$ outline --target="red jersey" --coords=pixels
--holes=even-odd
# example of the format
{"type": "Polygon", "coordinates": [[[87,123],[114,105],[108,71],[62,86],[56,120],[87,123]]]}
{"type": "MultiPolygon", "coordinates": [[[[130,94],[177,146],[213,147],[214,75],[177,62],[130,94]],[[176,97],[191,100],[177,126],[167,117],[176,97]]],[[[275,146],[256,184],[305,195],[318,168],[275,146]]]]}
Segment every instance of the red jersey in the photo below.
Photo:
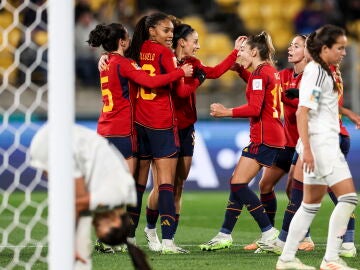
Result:
{"type": "MultiPolygon", "coordinates": [[[[343,92],[343,82],[341,76],[342,75],[338,72],[337,71],[336,66],[332,65],[330,65],[330,70],[331,70],[337,84],[338,89],[339,89],[338,99],[339,109],[341,106],[342,108],[344,103],[343,92]]],[[[350,135],[346,128],[343,124],[342,119],[342,114],[339,114],[339,120],[340,130],[340,134],[346,136],[350,136],[350,135]]]]}
{"type": "Polygon", "coordinates": [[[283,102],[284,114],[284,129],[286,140],[286,146],[291,147],[295,147],[297,143],[299,136],[297,128],[296,116],[296,112],[298,107],[299,100],[298,98],[290,99],[285,96],[286,91],[291,88],[295,88],[299,89],[300,82],[302,77],[302,73],[298,74],[295,74],[293,68],[288,68],[280,71],[281,85],[282,86],[281,101],[283,102]]]}
{"type": "Polygon", "coordinates": [[[250,121],[250,141],[254,143],[265,144],[272,147],[284,147],[285,143],[285,137],[283,127],[280,118],[280,98],[281,84],[279,74],[275,68],[266,62],[265,64],[259,65],[251,74],[248,80],[246,91],[247,104],[232,109],[233,118],[240,117],[249,117],[250,121]]]}
{"type": "Polygon", "coordinates": [[[133,61],[118,54],[111,53],[109,56],[108,69],[100,73],[101,81],[101,86],[103,106],[98,122],[97,132],[103,136],[128,136],[132,134],[133,130],[133,118],[134,90],[130,91],[128,90],[138,86],[133,83],[140,84],[149,87],[156,87],[167,84],[184,76],[184,71],[180,69],[175,70],[171,73],[152,78],[133,61]]]}
{"type": "MultiPolygon", "coordinates": [[[[141,87],[137,95],[136,100],[135,122],[146,127],[156,129],[168,129],[177,125],[174,106],[171,94],[171,90],[176,88],[175,84],[169,84],[162,87],[147,88],[141,87]]],[[[143,70],[148,71],[151,76],[168,73],[176,69],[176,59],[172,51],[168,48],[160,44],[148,40],[143,43],[140,54],[140,64],[143,70]]],[[[182,80],[182,86],[184,85],[182,80]]]]}
{"type": "MultiPolygon", "coordinates": [[[[181,97],[177,95],[174,95],[173,98],[176,112],[176,116],[178,121],[178,128],[183,129],[189,127],[197,121],[196,102],[196,96],[194,91],[188,91],[191,93],[185,97],[181,97]]],[[[189,57],[184,60],[181,65],[187,64],[188,63],[192,65],[194,70],[198,68],[204,71],[207,79],[214,79],[218,78],[226,72],[233,64],[236,61],[238,50],[233,50],[229,56],[225,58],[222,62],[217,65],[213,67],[209,67],[202,64],[200,60],[194,57],[189,57]]],[[[196,85],[197,79],[193,77],[184,77],[185,85],[193,86],[195,89],[199,86],[196,85]]]]}

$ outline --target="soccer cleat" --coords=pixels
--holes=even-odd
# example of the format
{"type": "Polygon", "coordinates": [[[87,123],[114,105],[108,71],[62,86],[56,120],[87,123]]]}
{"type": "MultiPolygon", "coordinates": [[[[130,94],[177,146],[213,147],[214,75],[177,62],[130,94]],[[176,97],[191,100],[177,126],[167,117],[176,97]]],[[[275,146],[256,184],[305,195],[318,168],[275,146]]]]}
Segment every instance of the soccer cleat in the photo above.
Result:
{"type": "Polygon", "coordinates": [[[306,265],[301,262],[298,258],[294,258],[294,260],[290,261],[283,261],[279,258],[276,264],[276,270],[316,270],[316,268],[315,267],[306,265]]]}
{"type": "Polygon", "coordinates": [[[276,242],[267,242],[257,241],[258,249],[254,252],[256,253],[273,253],[279,255],[281,255],[283,248],[283,247],[277,245],[276,242]],[[263,251],[261,252],[259,250],[259,249],[263,251]]]}
{"type": "Polygon", "coordinates": [[[315,245],[311,238],[312,237],[306,237],[299,243],[298,248],[298,250],[305,251],[313,251],[315,249],[315,245]]]}
{"type": "Polygon", "coordinates": [[[150,229],[146,227],[145,227],[144,231],[145,237],[146,237],[149,249],[152,251],[158,252],[162,250],[162,246],[160,242],[156,232],[156,228],[154,229],[150,229]]]}
{"type": "Polygon", "coordinates": [[[112,248],[114,252],[118,253],[122,253],[127,252],[127,246],[124,244],[120,245],[114,246],[112,248]]]}
{"type": "Polygon", "coordinates": [[[339,252],[339,256],[349,258],[355,257],[357,253],[356,247],[355,246],[353,242],[349,243],[343,243],[340,248],[339,252]]]}
{"type": "Polygon", "coordinates": [[[209,251],[222,249],[229,248],[231,247],[233,242],[232,238],[230,234],[226,234],[219,232],[217,235],[208,242],[203,244],[199,245],[200,249],[204,251],[209,251]]]}
{"type": "Polygon", "coordinates": [[[95,247],[94,247],[96,251],[103,253],[115,253],[114,249],[111,247],[105,244],[98,240],[96,240],[95,245],[95,247]]]}
{"type": "Polygon", "coordinates": [[[280,255],[282,251],[282,247],[281,247],[276,244],[277,242],[277,238],[279,234],[279,232],[277,229],[273,228],[273,232],[270,236],[266,238],[262,238],[257,241],[256,242],[257,246],[262,250],[267,252],[271,252],[280,255]]]}
{"type": "MultiPolygon", "coordinates": [[[[123,253],[128,252],[128,248],[126,244],[120,244],[122,245],[115,246],[114,245],[113,250],[118,253],[120,252],[123,253]]],[[[136,238],[134,237],[127,237],[127,239],[128,243],[132,243],[130,244],[136,245],[136,238]]]]}
{"type": "Polygon", "coordinates": [[[258,248],[253,252],[256,254],[262,254],[269,253],[269,251],[264,250],[260,248],[258,248]]]}
{"type": "Polygon", "coordinates": [[[322,262],[320,266],[320,270],[356,270],[356,268],[354,268],[347,266],[346,262],[344,261],[340,258],[336,259],[338,260],[332,261],[327,261],[324,259],[323,258],[322,262]]]}
{"type": "Polygon", "coordinates": [[[163,239],[161,250],[161,254],[186,254],[190,253],[189,251],[175,245],[175,244],[173,240],[169,240],[165,239],[164,241],[163,239]]]}
{"type": "Polygon", "coordinates": [[[243,249],[246,250],[251,250],[249,251],[256,250],[258,249],[258,245],[255,243],[259,240],[256,241],[245,246],[244,247],[243,249]]]}

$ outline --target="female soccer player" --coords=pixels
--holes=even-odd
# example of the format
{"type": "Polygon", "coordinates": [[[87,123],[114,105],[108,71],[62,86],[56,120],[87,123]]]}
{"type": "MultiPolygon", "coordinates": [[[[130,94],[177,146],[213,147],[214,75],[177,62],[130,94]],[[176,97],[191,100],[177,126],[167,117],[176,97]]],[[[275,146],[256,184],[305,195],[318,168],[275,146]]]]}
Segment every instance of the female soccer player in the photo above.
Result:
{"type": "MultiPolygon", "coordinates": [[[[189,64],[179,69],[175,69],[170,73],[157,76],[151,76],[143,70],[133,61],[123,56],[129,45],[129,37],[128,32],[125,27],[120,24],[113,23],[108,25],[100,24],[90,33],[88,43],[93,47],[97,47],[102,46],[107,53],[108,63],[106,68],[100,72],[101,87],[103,102],[103,106],[101,114],[99,118],[97,130],[99,134],[105,137],[116,146],[126,159],[131,172],[134,173],[136,164],[137,141],[134,129],[134,102],[138,85],[151,88],[163,86],[177,80],[185,75],[192,76],[192,68],[189,64]]],[[[128,209],[132,219],[133,227],[130,237],[135,238],[135,230],[138,223],[142,195],[145,189],[145,185],[137,183],[137,189],[139,206],[128,209]]],[[[107,251],[105,247],[98,243],[97,249],[100,251],[107,251]]]]}
{"type": "Polygon", "coordinates": [[[282,254],[276,263],[276,269],[317,269],[314,267],[305,265],[295,256],[299,242],[305,235],[321,205],[321,201],[329,186],[337,197],[338,202],[330,218],[326,252],[320,267],[322,269],[352,269],[339,256],[339,251],[349,219],[357,204],[358,200],[349,168],[339,146],[339,123],[338,88],[329,66],[333,64],[338,64],[346,54],[345,49],[347,42],[345,31],[337,26],[327,25],[310,34],[307,40],[306,47],[313,60],[305,68],[302,80],[300,84],[300,92],[299,107],[297,113],[297,123],[300,139],[297,148],[303,166],[304,188],[304,196],[301,206],[297,211],[291,222],[287,239],[282,254]]]}
{"type": "Polygon", "coordinates": [[[117,147],[127,160],[131,172],[134,172],[136,161],[134,158],[137,150],[134,138],[133,123],[133,108],[134,98],[129,88],[135,86],[129,82],[136,83],[135,87],[139,85],[150,88],[163,86],[179,79],[184,76],[190,76],[192,70],[189,64],[181,69],[176,69],[171,73],[162,75],[155,78],[150,76],[133,61],[124,57],[124,52],[129,48],[129,37],[127,29],[120,24],[114,23],[108,25],[100,24],[90,33],[88,43],[93,47],[98,47],[102,46],[108,54],[108,61],[106,69],[100,72],[103,102],[103,106],[101,114],[98,121],[98,133],[105,137],[117,147]]]}
{"type": "MultiPolygon", "coordinates": [[[[187,251],[174,244],[175,222],[174,183],[179,150],[179,141],[177,129],[178,122],[175,113],[173,97],[175,91],[177,95],[184,96],[191,87],[186,88],[182,78],[173,84],[162,87],[152,88],[140,88],[135,103],[135,124],[138,135],[139,149],[139,174],[138,178],[146,184],[150,161],[154,164],[159,195],[158,202],[161,220],[162,240],[162,245],[161,249],[162,253],[187,253],[187,251]]],[[[147,70],[152,76],[171,72],[177,68],[176,58],[170,49],[172,42],[174,28],[172,22],[166,13],[154,13],[148,16],[144,16],[138,23],[135,29],[131,45],[128,51],[128,56],[135,60],[141,66],[143,70],[147,70]]],[[[197,80],[194,85],[200,85],[197,80]]]]}
{"type": "MultiPolygon", "coordinates": [[[[282,124],[280,120],[280,106],[279,102],[280,90],[280,76],[276,70],[272,65],[272,57],[274,50],[270,37],[265,31],[257,35],[248,37],[241,48],[239,55],[245,69],[252,67],[254,71],[247,78],[246,96],[248,103],[239,107],[233,108],[227,108],[218,103],[211,104],[210,109],[210,116],[217,117],[250,118],[250,144],[243,149],[241,158],[235,168],[233,175],[230,180],[231,188],[229,203],[235,202],[239,204],[240,212],[244,204],[258,224],[262,232],[261,241],[267,242],[276,239],[278,232],[272,225],[256,194],[248,188],[248,183],[253,179],[263,166],[272,166],[275,162],[280,149],[284,148],[285,142],[285,138],[282,124]]],[[[231,232],[222,229],[215,237],[205,244],[200,245],[201,250],[214,250],[230,246],[232,243],[231,232]]]]}
{"type": "MultiPolygon", "coordinates": [[[[194,125],[197,120],[196,103],[196,97],[194,91],[191,91],[190,95],[183,97],[176,95],[172,95],[174,102],[178,124],[180,144],[180,150],[176,173],[174,190],[176,214],[176,229],[179,221],[181,208],[181,198],[184,184],[189,174],[194,149],[195,139],[195,134],[194,125]]],[[[195,57],[196,52],[200,49],[199,37],[197,32],[190,25],[180,23],[174,27],[174,34],[172,46],[176,56],[179,67],[186,64],[192,64],[194,71],[193,76],[184,79],[186,85],[194,85],[194,81],[198,80],[202,83],[205,78],[210,79],[214,79],[218,78],[228,70],[234,63],[243,40],[239,38],[235,41],[234,50],[220,63],[213,67],[209,67],[202,64],[200,60],[195,57]]],[[[156,250],[156,247],[159,246],[156,234],[156,225],[158,214],[157,207],[157,186],[154,186],[149,197],[147,211],[147,225],[145,229],[146,236],[150,250],[156,250]]]]}
{"type": "MultiPolygon", "coordinates": [[[[129,227],[129,223],[125,209],[119,207],[129,204],[136,205],[136,196],[134,180],[123,157],[113,145],[93,131],[78,125],[74,125],[72,129],[73,131],[73,141],[72,145],[74,153],[74,180],[76,195],[76,215],[77,219],[76,230],[76,256],[75,269],[87,270],[91,270],[91,223],[93,223],[97,237],[103,242],[112,246],[125,243],[128,247],[129,253],[138,269],[148,270],[150,268],[145,259],[144,253],[138,248],[127,241],[129,227]]],[[[48,147],[49,125],[45,124],[36,134],[32,140],[29,151],[30,155],[30,163],[33,167],[48,172],[48,147]]]]}

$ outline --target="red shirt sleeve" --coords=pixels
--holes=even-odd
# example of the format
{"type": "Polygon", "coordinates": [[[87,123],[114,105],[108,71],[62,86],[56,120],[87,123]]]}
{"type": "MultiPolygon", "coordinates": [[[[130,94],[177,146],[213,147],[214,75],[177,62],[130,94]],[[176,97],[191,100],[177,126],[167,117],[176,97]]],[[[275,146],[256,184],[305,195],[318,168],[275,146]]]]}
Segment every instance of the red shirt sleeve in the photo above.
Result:
{"type": "Polygon", "coordinates": [[[181,79],[175,82],[174,85],[175,91],[177,96],[184,98],[189,96],[196,91],[200,84],[199,80],[195,79],[190,81],[191,82],[187,81],[187,83],[184,82],[184,78],[181,78],[181,79]]]}
{"type": "Polygon", "coordinates": [[[164,86],[174,81],[179,79],[184,76],[184,71],[181,69],[175,69],[169,73],[154,76],[150,76],[147,72],[138,68],[136,64],[130,61],[124,61],[123,69],[124,73],[123,75],[139,85],[149,88],[155,88],[159,87],[164,86]]]}
{"type": "Polygon", "coordinates": [[[222,75],[227,71],[229,70],[236,60],[238,52],[238,50],[234,49],[222,62],[217,65],[213,67],[203,66],[205,65],[200,64],[200,68],[206,73],[206,78],[209,79],[214,79],[218,78],[222,75]]]}
{"type": "Polygon", "coordinates": [[[241,77],[245,82],[246,83],[247,83],[250,77],[251,73],[251,72],[247,70],[241,65],[239,65],[237,69],[235,70],[238,74],[240,78],[241,77]]]}
{"type": "MultiPolygon", "coordinates": [[[[176,95],[180,97],[186,97],[190,95],[194,92],[199,85],[200,84],[197,80],[190,84],[185,84],[183,78],[180,79],[175,82],[174,83],[172,89],[175,90],[176,95]]],[[[167,71],[165,72],[170,72],[177,68],[176,65],[176,59],[173,53],[169,50],[168,51],[164,50],[164,57],[162,57],[161,64],[161,66],[167,71]],[[166,54],[172,54],[170,55],[165,55],[166,54]]]]}
{"type": "Polygon", "coordinates": [[[265,86],[268,79],[261,76],[253,76],[247,85],[246,95],[248,96],[248,103],[238,107],[232,109],[232,118],[238,118],[255,117],[260,116],[262,108],[265,95],[265,86]],[[261,86],[257,83],[261,81],[261,86]]]}

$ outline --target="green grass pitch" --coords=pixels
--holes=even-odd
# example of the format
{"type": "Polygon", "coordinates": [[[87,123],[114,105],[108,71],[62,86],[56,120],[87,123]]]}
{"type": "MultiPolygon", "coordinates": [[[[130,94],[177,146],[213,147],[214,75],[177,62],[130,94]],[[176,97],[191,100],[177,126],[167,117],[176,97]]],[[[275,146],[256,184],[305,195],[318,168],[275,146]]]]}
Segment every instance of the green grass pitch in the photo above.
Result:
{"type": "MultiPolygon", "coordinates": [[[[189,250],[191,254],[181,255],[161,255],[151,252],[147,248],[143,230],[145,225],[144,206],[136,236],[138,245],[146,252],[149,262],[154,270],[187,269],[204,269],[209,270],[214,269],[239,270],[274,269],[278,257],[273,254],[256,254],[252,252],[243,250],[243,246],[258,238],[260,233],[257,225],[248,212],[244,210],[239,219],[233,233],[234,246],[229,249],[211,252],[200,251],[198,245],[211,239],[218,231],[223,221],[224,211],[228,196],[228,192],[196,192],[184,191],[183,206],[178,229],[175,239],[177,244],[189,250]]],[[[333,206],[329,198],[325,198],[320,211],[315,218],[311,228],[312,237],[316,245],[315,251],[309,253],[305,252],[298,252],[298,256],[304,263],[319,267],[321,261],[325,251],[325,247],[329,216],[333,206]]],[[[93,269],[98,270],[133,269],[129,257],[126,253],[108,254],[93,253],[93,269]]],[[[287,202],[285,195],[281,192],[278,196],[278,213],[276,217],[276,228],[281,229],[283,212],[287,202]]],[[[0,254],[0,269],[10,261],[13,255],[10,249],[5,249],[0,254]]],[[[4,211],[0,218],[0,226],[5,227],[13,217],[11,211],[4,211]]],[[[46,233],[45,226],[39,226],[33,232],[35,238],[41,239],[46,233]]],[[[346,260],[351,267],[360,267],[360,255],[346,260]]],[[[31,256],[34,248],[28,247],[21,252],[24,259],[31,256]]],[[[24,234],[20,233],[12,233],[11,243],[17,243],[24,234]]],[[[14,194],[11,200],[15,206],[24,197],[20,194],[14,194]]],[[[23,220],[34,214],[35,209],[28,208],[22,215],[23,220]]],[[[359,228],[360,224],[357,219],[356,237],[357,249],[360,250],[359,241],[360,237],[359,228]]],[[[38,262],[31,269],[47,269],[46,264],[38,262]]],[[[39,193],[34,195],[35,199],[41,200],[46,194],[39,193]]],[[[146,202],[146,193],[142,202],[146,202]]],[[[160,226],[157,231],[160,237],[160,226]]],[[[358,217],[359,208],[356,211],[358,217]]],[[[21,267],[14,269],[25,269],[21,267]]]]}

